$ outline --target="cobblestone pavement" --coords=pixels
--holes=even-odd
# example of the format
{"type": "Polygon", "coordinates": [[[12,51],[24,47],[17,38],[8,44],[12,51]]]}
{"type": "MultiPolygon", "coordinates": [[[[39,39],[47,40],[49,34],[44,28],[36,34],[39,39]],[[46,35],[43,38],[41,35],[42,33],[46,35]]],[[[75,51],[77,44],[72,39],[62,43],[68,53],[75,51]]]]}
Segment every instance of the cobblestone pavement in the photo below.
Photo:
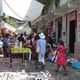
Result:
{"type": "MultiPolygon", "coordinates": [[[[44,70],[47,70],[51,73],[52,77],[51,76],[52,80],[80,80],[80,70],[74,69],[69,66],[67,66],[68,76],[63,76],[63,72],[64,72],[62,68],[60,68],[60,70],[58,74],[55,73],[56,67],[57,67],[56,64],[52,64],[51,62],[46,61],[46,65],[44,70]]],[[[28,61],[27,59],[25,63],[19,63],[22,61],[20,60],[19,59],[20,62],[18,63],[16,63],[17,60],[15,60],[11,65],[10,63],[10,67],[8,63],[4,64],[6,63],[0,63],[0,71],[22,71],[20,70],[25,69],[26,72],[35,72],[36,71],[35,66],[35,61],[34,60],[28,61]],[[1,66],[2,66],[2,67],[1,68],[1,66]]]]}
{"type": "MultiPolygon", "coordinates": [[[[60,70],[58,74],[55,73],[56,67],[57,67],[56,64],[52,64],[51,62],[46,62],[45,70],[48,70],[51,74],[52,76],[52,80],[80,80],[80,70],[74,69],[69,66],[67,66],[68,76],[63,76],[63,72],[64,72],[62,68],[60,68],[60,70]]],[[[26,67],[27,65],[26,70],[26,72],[34,72],[35,70],[35,64],[34,66],[35,62],[36,61],[30,61],[29,63],[28,61],[26,67]]]]}

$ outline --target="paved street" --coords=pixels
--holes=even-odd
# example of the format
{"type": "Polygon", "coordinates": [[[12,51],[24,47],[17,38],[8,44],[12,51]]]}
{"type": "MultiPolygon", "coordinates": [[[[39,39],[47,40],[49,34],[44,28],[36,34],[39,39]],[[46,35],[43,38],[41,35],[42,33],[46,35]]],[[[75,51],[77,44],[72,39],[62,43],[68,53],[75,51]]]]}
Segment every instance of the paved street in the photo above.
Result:
{"type": "MultiPolygon", "coordinates": [[[[67,68],[68,74],[68,76],[63,76],[62,72],[63,74],[63,69],[61,67],[60,70],[59,74],[57,74],[55,73],[56,65],[57,64],[53,64],[50,62],[46,62],[45,70],[48,70],[51,74],[53,78],[54,76],[54,80],[80,80],[80,70],[77,70],[72,68],[68,66],[67,68]]],[[[34,61],[29,62],[27,63],[28,65],[26,71],[32,72],[35,71],[34,61]]],[[[53,80],[53,79],[52,78],[52,80],[53,80]]]]}
{"type": "MultiPolygon", "coordinates": [[[[68,76],[63,76],[63,69],[61,67],[59,72],[59,74],[56,74],[55,71],[57,66],[56,66],[56,64],[53,64],[51,62],[46,61],[46,66],[45,66],[45,70],[48,70],[50,72],[52,77],[51,76],[52,80],[80,80],[80,70],[74,69],[69,66],[67,66],[68,76]]],[[[29,61],[27,59],[25,63],[21,63],[21,59],[18,59],[18,60],[17,59],[13,59],[13,62],[12,65],[11,64],[9,65],[9,63],[6,63],[9,62],[9,59],[6,59],[6,62],[4,61],[5,63],[0,63],[0,71],[4,72],[3,71],[13,71],[13,72],[16,72],[16,71],[22,71],[24,68],[26,72],[35,72],[37,70],[35,69],[35,60],[29,61]],[[8,60],[8,61],[7,61],[8,60]],[[20,62],[19,62],[20,61],[20,62]],[[17,62],[17,63],[16,62],[17,62]]]]}

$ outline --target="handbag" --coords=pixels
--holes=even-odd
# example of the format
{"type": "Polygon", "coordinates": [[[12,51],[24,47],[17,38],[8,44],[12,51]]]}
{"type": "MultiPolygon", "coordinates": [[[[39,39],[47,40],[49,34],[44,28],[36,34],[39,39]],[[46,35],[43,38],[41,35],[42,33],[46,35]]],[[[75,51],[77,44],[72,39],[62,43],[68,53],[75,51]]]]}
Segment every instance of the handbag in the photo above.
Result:
{"type": "Polygon", "coordinates": [[[39,46],[36,46],[36,52],[39,53],[40,49],[39,50],[39,46]]]}

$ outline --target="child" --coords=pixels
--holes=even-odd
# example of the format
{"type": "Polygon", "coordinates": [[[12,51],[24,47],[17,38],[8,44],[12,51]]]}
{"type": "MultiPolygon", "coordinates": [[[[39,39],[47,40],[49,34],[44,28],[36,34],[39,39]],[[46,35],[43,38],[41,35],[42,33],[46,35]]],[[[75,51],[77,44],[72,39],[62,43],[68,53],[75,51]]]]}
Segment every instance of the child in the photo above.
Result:
{"type": "Polygon", "coordinates": [[[67,59],[66,50],[66,49],[63,42],[61,41],[60,41],[57,49],[58,51],[58,55],[57,62],[56,62],[58,66],[56,72],[59,72],[59,67],[61,67],[62,66],[64,70],[65,73],[63,74],[64,76],[67,75],[66,67],[67,63],[66,57],[67,59]]]}
{"type": "Polygon", "coordinates": [[[48,60],[54,62],[52,63],[56,62],[57,56],[57,50],[55,46],[48,54],[48,60]]]}

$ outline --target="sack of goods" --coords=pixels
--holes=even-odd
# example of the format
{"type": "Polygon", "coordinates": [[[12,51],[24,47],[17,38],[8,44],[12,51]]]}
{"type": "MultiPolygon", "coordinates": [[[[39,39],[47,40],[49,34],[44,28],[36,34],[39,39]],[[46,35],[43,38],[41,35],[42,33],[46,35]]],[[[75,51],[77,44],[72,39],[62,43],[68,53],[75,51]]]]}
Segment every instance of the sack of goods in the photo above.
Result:
{"type": "Polygon", "coordinates": [[[2,48],[3,44],[2,40],[1,42],[0,40],[0,48],[2,48]]]}

